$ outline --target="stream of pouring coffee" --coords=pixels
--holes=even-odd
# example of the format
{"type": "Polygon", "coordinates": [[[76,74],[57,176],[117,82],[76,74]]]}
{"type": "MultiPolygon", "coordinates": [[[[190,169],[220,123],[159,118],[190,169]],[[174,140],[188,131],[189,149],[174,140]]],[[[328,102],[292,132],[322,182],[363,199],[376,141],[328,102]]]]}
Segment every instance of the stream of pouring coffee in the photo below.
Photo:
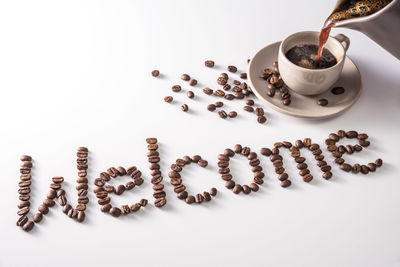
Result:
{"type": "Polygon", "coordinates": [[[315,64],[318,66],[320,62],[322,55],[323,49],[329,37],[330,32],[332,27],[335,27],[336,23],[340,21],[347,20],[352,18],[363,17],[370,15],[380,10],[386,6],[394,0],[343,0],[333,11],[326,20],[322,29],[320,33],[319,40],[319,46],[317,59],[315,64]]]}

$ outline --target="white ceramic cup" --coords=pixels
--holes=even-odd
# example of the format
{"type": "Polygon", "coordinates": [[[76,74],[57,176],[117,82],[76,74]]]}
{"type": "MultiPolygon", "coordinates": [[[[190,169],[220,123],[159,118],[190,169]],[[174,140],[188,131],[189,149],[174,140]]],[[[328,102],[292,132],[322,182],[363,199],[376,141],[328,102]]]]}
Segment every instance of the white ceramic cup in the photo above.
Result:
{"type": "Polygon", "coordinates": [[[324,69],[309,69],[301,67],[291,62],[286,56],[287,51],[297,45],[313,44],[318,45],[319,43],[319,32],[311,31],[306,31],[293,34],[283,40],[280,46],[278,57],[279,71],[282,78],[287,86],[294,91],[302,95],[314,95],[322,93],[328,90],[339,78],[343,68],[345,59],[346,52],[350,44],[349,38],[342,34],[340,34],[334,37],[329,37],[327,42],[324,47],[328,49],[337,59],[337,63],[332,67],[324,69]]]}

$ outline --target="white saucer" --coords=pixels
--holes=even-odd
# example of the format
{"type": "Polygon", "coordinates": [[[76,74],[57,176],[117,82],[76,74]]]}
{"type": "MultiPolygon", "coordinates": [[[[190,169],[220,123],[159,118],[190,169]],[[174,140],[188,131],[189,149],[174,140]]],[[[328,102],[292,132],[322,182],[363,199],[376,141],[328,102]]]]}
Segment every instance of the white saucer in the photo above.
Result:
{"type": "Polygon", "coordinates": [[[291,104],[288,106],[283,105],[281,99],[279,92],[273,97],[267,96],[267,82],[259,77],[265,68],[272,68],[273,62],[277,60],[279,47],[281,42],[276,42],[262,49],[254,56],[249,64],[248,71],[248,78],[254,93],[259,99],[273,108],[278,111],[293,116],[305,118],[328,118],[339,114],[353,105],[358,99],[362,90],[361,75],[357,67],[349,57],[346,57],[342,73],[338,81],[331,87],[341,86],[345,88],[345,92],[339,95],[335,95],[329,90],[322,94],[311,96],[303,96],[298,94],[291,90],[291,104]],[[325,97],[329,102],[327,106],[319,106],[316,101],[325,97]]]}

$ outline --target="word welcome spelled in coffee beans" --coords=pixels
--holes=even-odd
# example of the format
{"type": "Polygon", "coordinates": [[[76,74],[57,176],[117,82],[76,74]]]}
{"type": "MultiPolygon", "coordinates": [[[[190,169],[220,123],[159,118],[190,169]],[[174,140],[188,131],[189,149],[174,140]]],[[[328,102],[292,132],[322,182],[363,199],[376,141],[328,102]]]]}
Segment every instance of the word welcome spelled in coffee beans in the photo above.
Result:
{"type": "MultiPolygon", "coordinates": [[[[220,88],[212,89],[210,87],[206,87],[196,93],[191,90],[187,91],[186,94],[187,98],[194,100],[198,97],[197,94],[203,94],[208,97],[212,98],[220,98],[220,100],[209,104],[204,108],[211,112],[216,111],[216,114],[222,119],[232,119],[238,117],[238,112],[234,110],[225,110],[226,105],[224,104],[223,100],[230,102],[236,100],[247,100],[243,110],[248,112],[255,113],[258,123],[265,123],[267,120],[262,107],[254,108],[249,106],[255,105],[254,99],[249,99],[253,94],[252,90],[244,80],[247,79],[247,74],[243,73],[237,74],[238,70],[237,66],[230,65],[226,67],[227,71],[233,75],[238,75],[237,79],[231,79],[227,73],[220,73],[216,80],[216,82],[220,88]],[[230,84],[230,80],[233,82],[230,84]]],[[[187,82],[189,86],[195,87],[198,83],[196,79],[194,79],[188,74],[182,74],[180,77],[182,81],[187,82]]],[[[181,85],[176,84],[171,87],[172,92],[178,94],[182,93],[183,90],[181,85]]],[[[215,64],[214,60],[206,60],[204,65],[209,68],[214,68],[215,64]]],[[[187,103],[181,104],[181,109],[184,113],[190,111],[190,107],[187,103]]],[[[164,97],[164,101],[168,103],[174,103],[174,97],[170,95],[164,97]]],[[[152,76],[157,77],[160,75],[158,70],[152,70],[152,76]]]]}
{"type": "MultiPolygon", "coordinates": [[[[64,180],[61,176],[52,178],[52,183],[44,201],[39,206],[32,219],[29,219],[32,172],[33,163],[31,157],[27,155],[21,156],[20,179],[18,186],[19,200],[16,225],[27,231],[31,231],[35,225],[43,220],[44,215],[48,214],[50,208],[56,205],[55,198],[62,209],[63,213],[79,222],[84,222],[86,206],[89,201],[87,194],[89,189],[87,176],[88,162],[88,148],[79,146],[77,153],[77,163],[78,175],[76,188],[78,196],[78,203],[75,208],[68,204],[66,193],[62,187],[64,180]]],[[[235,194],[248,194],[258,191],[260,186],[264,183],[265,175],[258,154],[249,147],[237,144],[232,148],[226,148],[218,157],[218,171],[227,188],[235,194]],[[247,184],[241,185],[236,182],[230,170],[231,159],[237,155],[246,157],[253,174],[252,180],[247,184]]],[[[98,177],[94,179],[94,190],[101,211],[115,217],[136,213],[148,204],[148,199],[142,199],[136,203],[130,203],[119,206],[112,206],[111,194],[121,195],[125,192],[143,184],[146,180],[142,177],[142,173],[136,166],[124,167],[109,167],[106,171],[99,173],[98,177]],[[129,176],[132,180],[124,184],[113,186],[108,183],[111,179],[116,179],[122,176],[129,176]]],[[[292,183],[284,167],[284,160],[280,152],[285,149],[289,150],[303,181],[307,183],[311,182],[314,178],[309,169],[305,157],[301,155],[301,150],[306,149],[312,153],[324,179],[331,179],[333,175],[331,166],[327,162],[319,144],[313,143],[309,137],[292,143],[288,141],[276,142],[272,148],[262,147],[259,152],[263,156],[268,157],[273,166],[281,187],[288,188],[292,183]]],[[[335,163],[340,165],[340,169],[346,172],[359,173],[366,175],[377,170],[383,163],[382,159],[363,164],[357,163],[352,165],[346,162],[342,155],[357,153],[370,145],[367,134],[349,131],[340,130],[336,133],[330,133],[325,141],[326,149],[332,154],[335,163]],[[339,141],[344,138],[357,140],[359,144],[351,145],[338,145],[339,141]]],[[[189,204],[200,204],[211,201],[217,194],[217,189],[213,186],[207,192],[190,194],[181,175],[181,171],[191,165],[198,166],[204,168],[208,167],[208,161],[199,155],[179,157],[170,167],[169,178],[177,197],[189,204]]],[[[146,139],[148,151],[147,155],[153,189],[154,206],[160,208],[167,204],[167,196],[164,190],[163,178],[160,167],[160,156],[158,150],[159,146],[157,138],[151,137],[146,139]]],[[[263,115],[259,109],[257,117],[263,115]]]]}

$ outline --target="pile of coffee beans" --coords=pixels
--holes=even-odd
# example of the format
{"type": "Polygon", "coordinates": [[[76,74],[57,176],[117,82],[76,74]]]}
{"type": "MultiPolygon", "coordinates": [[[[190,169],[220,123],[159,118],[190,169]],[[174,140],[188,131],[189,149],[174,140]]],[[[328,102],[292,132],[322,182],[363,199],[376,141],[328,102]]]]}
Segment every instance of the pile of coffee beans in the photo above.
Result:
{"type": "Polygon", "coordinates": [[[148,157],[148,161],[150,164],[151,175],[152,177],[151,182],[153,185],[153,189],[154,191],[153,196],[155,199],[154,205],[159,208],[163,207],[167,203],[166,194],[163,189],[164,189],[164,185],[161,183],[163,179],[159,164],[160,160],[158,149],[158,142],[157,138],[151,137],[146,139],[148,145],[147,147],[149,151],[147,155],[148,157]]]}
{"type": "MultiPolygon", "coordinates": [[[[203,88],[202,91],[205,95],[223,98],[228,101],[238,100],[242,100],[251,96],[253,93],[251,89],[246,82],[235,79],[233,81],[233,85],[229,84],[230,76],[226,73],[220,73],[216,81],[221,87],[220,89],[212,89],[208,87],[203,88]]],[[[220,118],[224,119],[237,117],[238,113],[234,110],[230,111],[220,110],[217,113],[220,118]]],[[[180,79],[187,82],[192,86],[197,85],[197,80],[191,78],[190,74],[182,74],[180,79]]],[[[262,108],[259,108],[257,115],[257,121],[260,123],[265,123],[267,119],[262,108]]],[[[222,105],[210,104],[206,107],[210,112],[214,111],[218,108],[222,107],[224,103],[221,101],[217,101],[222,105]]],[[[178,93],[182,91],[182,85],[173,85],[171,90],[175,93],[178,93]]],[[[206,67],[211,68],[215,67],[215,62],[211,60],[207,60],[203,63],[206,67]]],[[[238,69],[235,65],[229,65],[227,68],[228,72],[237,73],[238,69]]],[[[189,105],[185,103],[181,105],[181,110],[186,113],[189,109],[189,105]]],[[[174,98],[171,96],[165,96],[164,101],[168,103],[172,103],[174,98]]],[[[193,99],[196,94],[192,91],[188,91],[186,94],[188,98],[193,99]]],[[[243,80],[247,79],[247,73],[240,73],[238,77],[243,80]]],[[[254,106],[254,100],[250,99],[252,101],[254,106]]],[[[158,76],[153,75],[154,77],[158,76]]]]}
{"type": "Polygon", "coordinates": [[[278,89],[281,93],[281,99],[283,104],[288,106],[291,102],[291,95],[289,91],[289,89],[284,82],[279,72],[278,62],[276,60],[273,64],[273,69],[268,68],[264,69],[264,70],[260,77],[261,78],[267,81],[267,88],[268,86],[267,95],[270,97],[274,97],[278,89]]]}
{"type": "Polygon", "coordinates": [[[364,133],[359,134],[358,132],[353,130],[345,132],[344,130],[340,130],[336,133],[329,134],[329,138],[325,140],[325,144],[328,146],[327,148],[332,154],[335,158],[335,163],[340,165],[341,170],[348,172],[367,174],[370,172],[375,172],[378,167],[382,166],[383,162],[379,157],[375,162],[371,162],[365,165],[357,163],[353,165],[347,164],[343,158],[342,159],[343,154],[352,154],[355,152],[360,152],[364,147],[368,147],[371,143],[366,139],[368,139],[368,135],[364,133]],[[353,145],[347,145],[345,146],[341,145],[337,146],[336,144],[339,140],[344,138],[358,139],[359,144],[353,145]]]}
{"type": "Polygon", "coordinates": [[[121,195],[127,190],[132,190],[136,186],[140,186],[144,181],[141,176],[142,172],[134,166],[132,166],[126,169],[120,166],[118,167],[112,167],[108,168],[106,172],[101,172],[100,177],[95,179],[94,183],[96,186],[94,190],[95,195],[98,199],[98,203],[101,207],[102,212],[108,213],[114,217],[118,217],[122,215],[126,215],[137,211],[142,207],[146,206],[148,202],[146,199],[143,199],[138,202],[131,205],[130,206],[125,204],[118,207],[113,207],[111,204],[111,199],[108,194],[114,193],[117,195],[121,195]],[[129,175],[133,180],[126,183],[125,185],[121,184],[115,187],[106,183],[112,179],[110,178],[116,178],[119,176],[124,176],[129,175]]]}
{"type": "Polygon", "coordinates": [[[260,165],[260,161],[256,153],[251,151],[250,147],[243,147],[239,144],[236,144],[233,150],[229,148],[225,149],[223,154],[219,154],[218,159],[219,173],[221,174],[221,178],[225,181],[225,187],[232,190],[236,194],[243,192],[244,194],[248,194],[259,190],[259,185],[263,184],[264,180],[264,174],[260,165]],[[253,182],[248,185],[243,185],[238,184],[233,180],[233,176],[230,172],[229,163],[231,158],[235,156],[235,154],[240,154],[247,157],[253,173],[254,173],[253,182]]]}
{"type": "Polygon", "coordinates": [[[30,197],[31,189],[30,191],[31,181],[32,176],[31,171],[33,166],[31,157],[27,155],[23,155],[20,159],[21,160],[20,175],[19,189],[18,191],[20,203],[18,205],[18,209],[19,209],[17,213],[20,217],[17,221],[16,225],[21,227],[25,231],[31,231],[34,227],[35,223],[39,223],[43,219],[43,215],[45,215],[49,212],[49,208],[55,205],[54,199],[57,193],[61,188],[61,184],[64,180],[63,177],[56,177],[52,178],[53,183],[50,186],[50,190],[47,195],[46,199],[43,202],[38,208],[38,212],[34,215],[33,220],[28,220],[28,214],[30,210],[30,197]]]}
{"type": "Polygon", "coordinates": [[[212,196],[216,196],[217,192],[217,188],[211,188],[209,193],[206,191],[201,194],[199,193],[195,195],[189,195],[186,190],[186,186],[182,182],[182,178],[180,173],[186,165],[193,163],[197,163],[201,167],[205,168],[208,164],[207,160],[202,159],[200,155],[196,155],[192,157],[186,156],[182,158],[177,159],[175,163],[171,165],[171,170],[168,175],[171,183],[174,187],[174,191],[179,199],[184,200],[188,204],[196,203],[200,204],[204,201],[206,202],[210,201],[212,196]]]}
{"type": "Polygon", "coordinates": [[[79,147],[77,153],[77,164],[78,174],[76,190],[78,191],[78,203],[74,209],[73,207],[68,203],[65,190],[61,189],[61,186],[57,192],[58,203],[63,207],[63,212],[69,217],[75,219],[79,222],[83,222],[85,218],[85,214],[86,206],[90,199],[87,197],[88,189],[88,179],[86,178],[87,174],[88,164],[88,149],[85,147],[79,147]]]}

